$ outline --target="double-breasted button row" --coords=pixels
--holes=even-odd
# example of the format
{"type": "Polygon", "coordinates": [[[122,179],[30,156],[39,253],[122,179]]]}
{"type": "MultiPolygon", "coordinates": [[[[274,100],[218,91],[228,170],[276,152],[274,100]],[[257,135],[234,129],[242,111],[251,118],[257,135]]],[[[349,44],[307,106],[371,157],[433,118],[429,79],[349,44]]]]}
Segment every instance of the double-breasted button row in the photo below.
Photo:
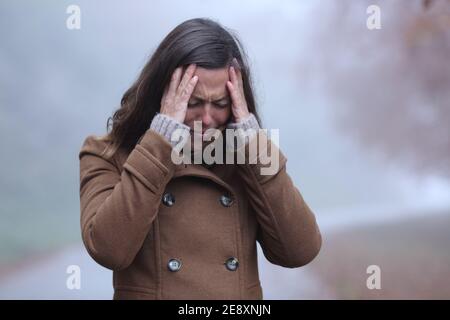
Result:
{"type": "MultiPolygon", "coordinates": [[[[163,204],[169,207],[173,206],[175,203],[175,198],[173,194],[169,192],[165,192],[162,198],[162,200],[163,204]]],[[[226,195],[222,195],[221,197],[220,195],[219,202],[225,207],[229,207],[232,205],[233,201],[233,200],[230,196],[226,195]]]]}
{"type": "MultiPolygon", "coordinates": [[[[230,271],[235,271],[238,269],[239,265],[239,261],[234,257],[230,257],[232,258],[227,259],[224,264],[226,268],[230,271]]],[[[169,270],[172,272],[176,272],[180,270],[182,265],[181,261],[177,259],[173,258],[169,260],[167,265],[169,270]]]]}

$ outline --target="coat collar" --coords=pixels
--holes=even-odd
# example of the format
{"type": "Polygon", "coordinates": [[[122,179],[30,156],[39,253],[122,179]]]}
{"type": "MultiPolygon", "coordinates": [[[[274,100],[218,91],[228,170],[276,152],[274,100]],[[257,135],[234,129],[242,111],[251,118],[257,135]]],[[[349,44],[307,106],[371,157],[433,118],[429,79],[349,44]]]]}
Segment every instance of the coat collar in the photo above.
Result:
{"type": "Polygon", "coordinates": [[[209,166],[204,164],[181,164],[177,165],[174,173],[174,178],[177,178],[185,176],[191,176],[198,177],[211,180],[231,191],[232,189],[230,182],[235,169],[235,165],[225,164],[214,164],[209,166]]]}
{"type": "MultiPolygon", "coordinates": [[[[211,165],[201,164],[180,164],[175,166],[175,170],[173,178],[177,178],[185,176],[189,176],[198,177],[211,180],[232,192],[234,190],[231,186],[231,182],[236,169],[236,164],[215,164],[211,165]]],[[[121,168],[123,168],[123,164],[126,160],[130,152],[126,152],[122,154],[119,163],[121,168]]],[[[224,148],[224,155],[226,151],[224,148]]]]}
{"type": "MultiPolygon", "coordinates": [[[[204,164],[193,164],[193,158],[191,158],[192,164],[181,164],[177,165],[175,170],[174,177],[190,176],[194,176],[203,178],[211,180],[222,186],[232,192],[231,181],[235,172],[236,168],[235,164],[215,164],[210,165],[204,164]]],[[[226,149],[226,143],[223,143],[223,155],[230,151],[226,149]]],[[[235,158],[235,155],[232,156],[235,158]]]]}

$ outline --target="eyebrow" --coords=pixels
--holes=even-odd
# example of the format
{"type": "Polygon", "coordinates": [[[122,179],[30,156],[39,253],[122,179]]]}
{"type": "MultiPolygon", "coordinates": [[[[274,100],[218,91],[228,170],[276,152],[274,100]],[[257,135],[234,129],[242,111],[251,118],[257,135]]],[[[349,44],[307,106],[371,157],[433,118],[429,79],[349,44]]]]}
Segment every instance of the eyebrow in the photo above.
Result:
{"type": "MultiPolygon", "coordinates": [[[[211,102],[216,102],[227,99],[230,99],[230,97],[231,96],[228,95],[224,96],[220,98],[214,100],[211,102]]],[[[202,101],[203,101],[205,100],[200,97],[193,95],[192,94],[192,98],[202,101]]]]}

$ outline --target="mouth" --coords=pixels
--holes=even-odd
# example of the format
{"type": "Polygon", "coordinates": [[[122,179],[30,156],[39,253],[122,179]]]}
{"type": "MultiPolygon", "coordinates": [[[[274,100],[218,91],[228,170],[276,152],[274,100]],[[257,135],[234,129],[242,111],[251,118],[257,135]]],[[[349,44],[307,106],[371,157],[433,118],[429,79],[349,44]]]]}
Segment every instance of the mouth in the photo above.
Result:
{"type": "Polygon", "coordinates": [[[222,131],[226,128],[226,125],[225,125],[214,128],[216,127],[212,127],[204,129],[202,127],[202,131],[196,131],[192,128],[190,129],[190,133],[193,137],[194,136],[206,137],[214,135],[217,130],[222,131]],[[207,133],[208,130],[210,130],[209,132],[207,133]],[[214,129],[212,130],[209,129],[214,129]]]}
{"type": "Polygon", "coordinates": [[[202,132],[196,131],[193,130],[195,129],[190,129],[190,131],[191,133],[204,135],[205,133],[209,128],[205,130],[200,131],[202,132]]]}

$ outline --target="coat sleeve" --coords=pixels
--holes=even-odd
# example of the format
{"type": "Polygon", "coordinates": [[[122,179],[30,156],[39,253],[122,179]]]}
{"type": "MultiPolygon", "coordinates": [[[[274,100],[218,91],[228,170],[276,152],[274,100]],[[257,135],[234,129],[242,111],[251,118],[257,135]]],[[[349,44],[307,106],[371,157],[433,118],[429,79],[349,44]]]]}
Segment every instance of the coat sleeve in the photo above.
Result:
{"type": "Polygon", "coordinates": [[[256,135],[237,152],[245,152],[245,163],[238,166],[240,175],[243,180],[249,199],[250,208],[254,211],[258,224],[257,240],[260,244],[265,256],[271,263],[285,267],[293,268],[305,265],[314,259],[320,250],[322,241],[321,235],[313,213],[305,202],[302,196],[286,171],[286,158],[276,145],[261,131],[261,134],[256,135]],[[254,153],[253,159],[249,151],[249,145],[258,142],[258,147],[254,153]],[[270,156],[278,153],[278,159],[270,156]],[[263,159],[262,155],[271,155],[268,157],[263,159]]]}
{"type": "Polygon", "coordinates": [[[130,265],[141,247],[157,213],[161,197],[166,185],[173,175],[174,166],[170,158],[172,146],[161,136],[149,128],[128,156],[120,172],[111,160],[106,160],[101,154],[107,144],[91,135],[86,138],[79,154],[80,166],[80,202],[82,239],[87,250],[93,259],[105,267],[114,270],[122,270],[130,265]]]}

